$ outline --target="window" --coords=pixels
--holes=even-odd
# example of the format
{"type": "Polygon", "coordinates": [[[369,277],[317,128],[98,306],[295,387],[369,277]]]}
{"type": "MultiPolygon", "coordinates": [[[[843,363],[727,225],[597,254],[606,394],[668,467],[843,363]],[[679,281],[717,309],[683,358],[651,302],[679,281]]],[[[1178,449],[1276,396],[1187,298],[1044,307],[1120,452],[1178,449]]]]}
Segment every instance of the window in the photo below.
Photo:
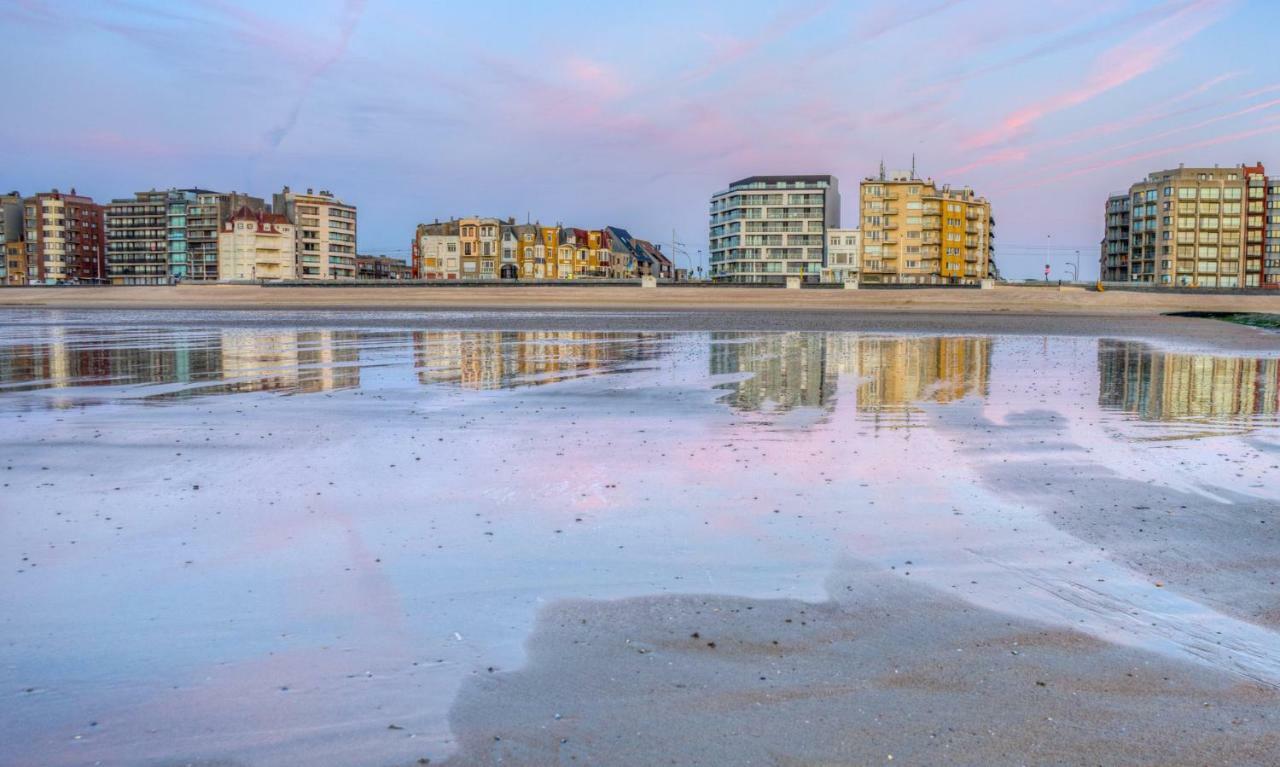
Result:
{"type": "Polygon", "coordinates": [[[1192,200],[1196,198],[1196,187],[1178,187],[1178,200],[1192,200]]]}

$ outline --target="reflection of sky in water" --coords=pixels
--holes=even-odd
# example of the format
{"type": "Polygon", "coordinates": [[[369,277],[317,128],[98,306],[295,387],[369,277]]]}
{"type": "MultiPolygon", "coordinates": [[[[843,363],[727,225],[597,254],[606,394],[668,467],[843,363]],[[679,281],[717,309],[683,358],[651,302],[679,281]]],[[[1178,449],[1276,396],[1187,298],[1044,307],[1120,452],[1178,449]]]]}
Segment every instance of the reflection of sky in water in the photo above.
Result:
{"type": "Polygon", "coordinates": [[[1280,652],[1271,633],[1236,621],[1166,589],[1151,597],[1139,577],[1043,520],[1028,491],[1086,466],[1111,480],[1214,499],[1233,493],[1274,501],[1274,480],[1241,481],[1238,465],[1262,445],[1275,445],[1280,375],[1276,361],[1157,352],[1141,344],[1073,338],[872,336],[846,333],[616,333],[219,327],[111,328],[71,324],[13,327],[0,342],[0,408],[4,510],[0,520],[0,605],[7,642],[0,646],[0,681],[10,698],[0,726],[0,763],[124,765],[152,759],[238,758],[255,765],[291,764],[320,756],[331,764],[398,763],[449,752],[445,714],[459,684],[479,669],[516,666],[536,609],[547,600],[681,591],[820,598],[832,563],[848,556],[885,569],[913,559],[913,577],[977,604],[1177,653],[1212,636],[1240,673],[1266,678],[1280,652]],[[1003,490],[989,476],[1010,463],[1028,466],[1026,486],[1003,490]],[[1067,589],[1072,600],[1040,598],[1067,589]]]}

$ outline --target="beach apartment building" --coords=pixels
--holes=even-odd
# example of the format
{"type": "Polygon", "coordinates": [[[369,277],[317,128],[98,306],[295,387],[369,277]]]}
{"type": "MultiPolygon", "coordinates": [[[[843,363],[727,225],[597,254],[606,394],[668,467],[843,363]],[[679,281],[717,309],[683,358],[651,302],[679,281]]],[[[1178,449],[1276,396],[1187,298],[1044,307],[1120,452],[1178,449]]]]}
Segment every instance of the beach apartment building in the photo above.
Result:
{"type": "Polygon", "coordinates": [[[332,280],[355,279],[357,247],[357,208],[340,200],[328,190],[315,191],[309,187],[305,193],[295,192],[286,185],[281,192],[274,195],[272,211],[284,215],[295,228],[297,239],[297,277],[306,280],[332,280]]]}
{"type": "Polygon", "coordinates": [[[177,280],[215,280],[219,278],[219,230],[234,212],[245,206],[258,212],[266,209],[265,200],[236,192],[222,193],[200,188],[139,191],[133,197],[111,200],[105,210],[107,279],[114,285],[165,285],[177,280]]]}
{"type": "Polygon", "coordinates": [[[290,280],[296,278],[296,233],[294,225],[282,214],[266,212],[245,206],[231,216],[222,224],[218,237],[218,257],[217,272],[221,280],[290,280]]]}
{"type": "Polygon", "coordinates": [[[1269,183],[1263,164],[1186,168],[1155,171],[1122,194],[1112,194],[1107,201],[1105,234],[1101,245],[1100,267],[1103,280],[1185,287],[1250,288],[1271,285],[1280,287],[1280,220],[1280,207],[1270,207],[1280,196],[1276,183],[1269,183]]]}
{"type": "Polygon", "coordinates": [[[714,282],[747,283],[765,283],[784,282],[788,276],[818,281],[824,264],[828,230],[840,227],[840,196],[836,177],[829,175],[781,175],[777,176],[752,176],[735,181],[711,197],[709,230],[710,276],[714,282]]]}
{"type": "Polygon", "coordinates": [[[106,245],[103,207],[86,196],[78,195],[74,188],[66,195],[56,189],[24,198],[22,224],[26,284],[56,284],[70,282],[99,282],[103,280],[106,245]]]}
{"type": "Polygon", "coordinates": [[[994,223],[990,202],[967,187],[956,188],[917,177],[914,171],[898,171],[887,175],[882,168],[879,176],[864,179],[860,186],[861,251],[860,280],[869,283],[924,284],[975,284],[991,276],[994,250],[994,223]]]}

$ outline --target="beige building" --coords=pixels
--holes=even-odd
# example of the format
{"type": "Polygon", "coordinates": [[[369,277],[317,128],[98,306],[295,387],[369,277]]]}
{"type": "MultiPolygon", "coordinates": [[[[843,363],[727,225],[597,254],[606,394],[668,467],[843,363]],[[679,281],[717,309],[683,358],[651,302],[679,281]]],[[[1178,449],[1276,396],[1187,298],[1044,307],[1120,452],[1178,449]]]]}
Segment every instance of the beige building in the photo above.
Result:
{"type": "Polygon", "coordinates": [[[306,193],[292,192],[288,186],[273,196],[273,211],[284,215],[296,229],[298,278],[316,280],[355,279],[357,247],[357,208],[346,204],[325,189],[317,193],[309,188],[306,193]]]}
{"type": "Polygon", "coordinates": [[[966,187],[957,189],[915,176],[914,172],[895,172],[886,176],[882,169],[879,178],[865,178],[860,187],[860,212],[862,236],[861,281],[872,283],[940,284],[972,284],[991,276],[992,230],[994,226],[990,203],[966,187]]]}
{"type": "Polygon", "coordinates": [[[414,253],[419,279],[458,279],[461,272],[461,245],[459,220],[418,225],[415,234],[414,253]]]}
{"type": "Polygon", "coordinates": [[[1106,236],[1102,242],[1101,267],[1102,279],[1172,286],[1233,288],[1261,286],[1263,279],[1263,250],[1266,233],[1266,176],[1262,164],[1206,168],[1180,168],[1155,172],[1130,187],[1127,195],[1109,196],[1106,211],[1106,236]]]}
{"type": "Polygon", "coordinates": [[[822,282],[839,283],[858,280],[861,248],[861,233],[859,229],[828,229],[827,234],[827,251],[826,262],[822,271],[822,282]]]}
{"type": "Polygon", "coordinates": [[[502,222],[496,218],[472,218],[462,218],[458,223],[460,255],[460,279],[496,279],[500,255],[501,228],[502,222]]]}
{"type": "Polygon", "coordinates": [[[297,239],[295,226],[282,214],[262,212],[243,207],[223,224],[218,236],[218,273],[221,280],[270,280],[293,279],[297,277],[295,256],[297,239]]]}

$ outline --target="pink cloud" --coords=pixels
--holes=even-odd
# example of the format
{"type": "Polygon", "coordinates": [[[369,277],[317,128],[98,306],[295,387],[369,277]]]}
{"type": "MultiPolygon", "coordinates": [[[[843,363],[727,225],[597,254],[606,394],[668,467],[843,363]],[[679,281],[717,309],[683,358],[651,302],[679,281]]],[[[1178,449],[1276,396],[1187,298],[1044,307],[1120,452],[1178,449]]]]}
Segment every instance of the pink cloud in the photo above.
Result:
{"type": "Polygon", "coordinates": [[[1280,132],[1280,119],[1273,118],[1260,126],[1246,130],[1205,139],[1180,145],[1166,147],[1121,157],[1083,167],[1076,168],[1068,172],[1051,177],[1041,176],[1030,182],[1018,185],[1002,187],[995,191],[1007,191],[1038,188],[1058,183],[1073,178],[1101,170],[1125,166],[1155,158],[1167,156],[1263,135],[1268,135],[1280,132]]]}
{"type": "Polygon", "coordinates": [[[1027,133],[1041,120],[1054,114],[1088,102],[1151,71],[1169,59],[1179,48],[1217,20],[1222,0],[1197,0],[1104,52],[1098,59],[1088,77],[1081,83],[1011,113],[994,126],[976,134],[965,142],[965,148],[978,149],[1009,141],[1027,133]]]}
{"type": "MultiPolygon", "coordinates": [[[[1230,102],[1235,98],[1211,100],[1207,102],[1171,109],[1148,110],[1140,114],[1091,126],[1064,136],[1035,143],[1022,148],[1011,147],[987,152],[976,159],[947,171],[947,173],[962,173],[1017,162],[1022,162],[1031,157],[1038,156],[1049,150],[1067,147],[1089,140],[1135,129],[1153,123],[1163,123],[1173,118],[1203,110],[1211,106],[1230,102]]],[[[1163,107],[1187,101],[1239,76],[1241,71],[1220,74],[1183,93],[1164,101],[1163,107]]],[[[1143,142],[1148,141],[1152,136],[1144,136],[1143,142]]],[[[1111,147],[1107,152],[1113,151],[1118,147],[1111,147]]],[[[1251,94],[1244,94],[1241,99],[1251,94]]]]}
{"type": "Polygon", "coordinates": [[[594,97],[609,100],[617,100],[625,97],[632,89],[613,69],[599,62],[579,57],[572,57],[564,63],[571,81],[594,97]]]}

